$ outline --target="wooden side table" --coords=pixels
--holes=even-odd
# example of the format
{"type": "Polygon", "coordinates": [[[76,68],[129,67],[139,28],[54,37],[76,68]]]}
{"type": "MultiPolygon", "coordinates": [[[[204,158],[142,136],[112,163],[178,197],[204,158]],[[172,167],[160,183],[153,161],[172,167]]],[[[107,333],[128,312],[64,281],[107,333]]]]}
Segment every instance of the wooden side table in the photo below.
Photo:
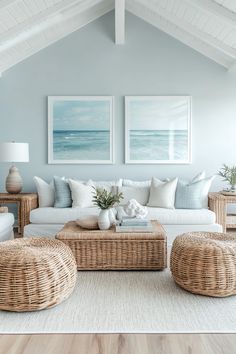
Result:
{"type": "Polygon", "coordinates": [[[4,193],[0,193],[0,205],[13,203],[17,205],[18,209],[18,232],[23,238],[23,234],[24,226],[30,223],[29,216],[30,218],[30,211],[33,209],[37,208],[38,204],[38,197],[36,193],[24,193],[14,194],[4,193]]]}
{"type": "Polygon", "coordinates": [[[225,233],[227,228],[236,228],[236,216],[227,215],[227,204],[229,204],[236,203],[236,195],[224,195],[220,193],[209,193],[209,209],[215,212],[216,216],[216,222],[221,225],[222,225],[223,229],[223,233],[224,231],[225,233]]]}

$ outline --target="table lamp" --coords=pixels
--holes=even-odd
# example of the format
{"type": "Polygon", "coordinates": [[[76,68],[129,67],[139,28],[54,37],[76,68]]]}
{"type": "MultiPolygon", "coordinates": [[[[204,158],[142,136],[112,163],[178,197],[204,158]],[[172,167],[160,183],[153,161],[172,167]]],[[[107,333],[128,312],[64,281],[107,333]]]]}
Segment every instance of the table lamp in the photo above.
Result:
{"type": "MultiPolygon", "coordinates": [[[[7,143],[0,143],[0,161],[3,162],[29,162],[29,147],[28,143],[27,143],[5,142],[7,143]]],[[[21,192],[23,186],[23,182],[18,170],[13,164],[9,169],[9,173],[6,179],[6,190],[7,192],[12,194],[16,194],[21,192]]]]}

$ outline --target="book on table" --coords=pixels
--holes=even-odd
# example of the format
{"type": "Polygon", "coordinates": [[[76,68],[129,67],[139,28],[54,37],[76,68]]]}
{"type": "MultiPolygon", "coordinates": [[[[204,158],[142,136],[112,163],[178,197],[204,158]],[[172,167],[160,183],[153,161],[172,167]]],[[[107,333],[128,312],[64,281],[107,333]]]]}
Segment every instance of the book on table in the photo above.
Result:
{"type": "Polygon", "coordinates": [[[125,226],[149,226],[151,224],[149,220],[145,219],[133,218],[122,218],[121,222],[120,220],[120,225],[125,226]]]}
{"type": "Polygon", "coordinates": [[[149,220],[145,219],[130,218],[126,218],[121,220],[120,224],[116,226],[116,232],[153,232],[153,228],[152,224],[149,220]]]}

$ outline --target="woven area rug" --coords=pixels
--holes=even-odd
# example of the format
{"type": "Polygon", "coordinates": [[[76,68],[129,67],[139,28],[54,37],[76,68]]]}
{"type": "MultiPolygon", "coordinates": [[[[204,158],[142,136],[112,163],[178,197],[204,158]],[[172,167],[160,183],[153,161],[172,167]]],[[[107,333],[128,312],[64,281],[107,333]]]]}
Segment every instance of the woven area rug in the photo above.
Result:
{"type": "Polygon", "coordinates": [[[236,296],[225,298],[214,298],[194,295],[183,290],[175,285],[169,270],[164,271],[128,272],[124,271],[120,272],[102,271],[95,272],[85,271],[78,273],[78,281],[75,291],[69,299],[52,309],[29,313],[13,313],[0,311],[0,333],[102,333],[133,333],[144,333],[213,332],[236,332],[236,296]]]}

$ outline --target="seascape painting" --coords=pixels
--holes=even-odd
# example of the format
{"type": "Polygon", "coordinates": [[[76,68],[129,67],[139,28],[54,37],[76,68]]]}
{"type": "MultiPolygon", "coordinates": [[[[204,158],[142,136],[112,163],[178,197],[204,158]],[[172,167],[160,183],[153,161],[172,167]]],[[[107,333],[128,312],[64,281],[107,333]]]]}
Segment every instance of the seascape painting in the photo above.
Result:
{"type": "Polygon", "coordinates": [[[126,107],[126,163],[191,163],[191,98],[187,96],[127,96],[125,101],[126,107]]]}
{"type": "Polygon", "coordinates": [[[66,97],[58,96],[52,96],[48,98],[48,120],[49,134],[48,138],[49,144],[48,148],[49,154],[49,163],[105,163],[113,163],[113,97],[107,96],[93,96],[89,97],[79,96],[66,97]]]}

